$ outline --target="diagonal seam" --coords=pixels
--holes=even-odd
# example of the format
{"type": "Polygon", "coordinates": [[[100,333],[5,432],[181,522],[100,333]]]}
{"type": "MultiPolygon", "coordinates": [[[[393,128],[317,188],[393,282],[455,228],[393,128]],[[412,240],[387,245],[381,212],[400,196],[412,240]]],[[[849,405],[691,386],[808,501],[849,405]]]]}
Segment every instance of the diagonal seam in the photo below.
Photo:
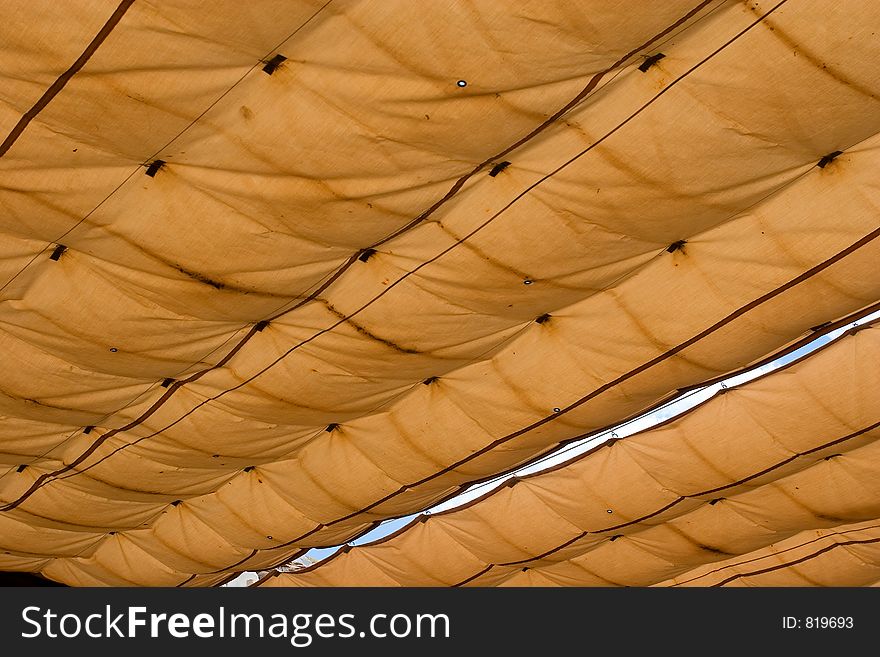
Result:
{"type": "Polygon", "coordinates": [[[61,91],[75,74],[82,69],[118,24],[135,0],[122,0],[116,9],[100,30],[73,64],[57,78],[30,109],[21,117],[0,146],[0,158],[4,155],[14,144],[30,123],[61,91]]]}

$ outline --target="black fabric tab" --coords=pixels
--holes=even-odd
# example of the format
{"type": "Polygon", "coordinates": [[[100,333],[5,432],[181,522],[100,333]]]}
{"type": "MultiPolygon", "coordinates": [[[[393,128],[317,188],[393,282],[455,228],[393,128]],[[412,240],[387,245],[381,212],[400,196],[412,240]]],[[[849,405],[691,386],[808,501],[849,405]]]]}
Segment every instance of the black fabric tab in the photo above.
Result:
{"type": "Polygon", "coordinates": [[[156,173],[166,164],[165,160],[157,159],[147,165],[146,175],[150,177],[155,177],[156,173]]]}
{"type": "Polygon", "coordinates": [[[660,60],[666,56],[662,53],[657,53],[648,57],[647,57],[641,65],[639,65],[638,70],[644,73],[648,71],[650,67],[660,60]]]}
{"type": "Polygon", "coordinates": [[[816,165],[820,168],[824,168],[835,159],[842,154],[842,151],[835,151],[822,157],[816,165]]]}
{"type": "Polygon", "coordinates": [[[287,58],[281,54],[277,54],[266,62],[262,70],[269,75],[272,75],[287,58]]]}
{"type": "Polygon", "coordinates": [[[496,176],[509,166],[512,163],[508,161],[504,161],[493,166],[489,173],[489,176],[494,177],[496,176]]]}

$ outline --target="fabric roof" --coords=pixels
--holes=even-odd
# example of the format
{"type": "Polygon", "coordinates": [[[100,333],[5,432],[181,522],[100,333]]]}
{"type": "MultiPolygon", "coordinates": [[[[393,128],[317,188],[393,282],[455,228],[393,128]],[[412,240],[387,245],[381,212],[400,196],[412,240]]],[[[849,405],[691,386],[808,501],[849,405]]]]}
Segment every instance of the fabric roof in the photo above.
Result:
{"type": "Polygon", "coordinates": [[[876,171],[878,11],[873,3],[673,1],[627,12],[606,3],[372,0],[225,3],[206,11],[201,2],[21,2],[8,4],[0,54],[0,281],[0,347],[5,357],[0,399],[0,569],[33,571],[69,584],[213,585],[242,570],[274,567],[310,547],[343,543],[383,519],[413,513],[478,481],[631,416],[690,386],[779,351],[825,323],[866,310],[880,298],[876,171]]]}
{"type": "Polygon", "coordinates": [[[838,527],[805,532],[780,543],[754,552],[746,558],[731,559],[713,567],[704,566],[689,573],[687,578],[678,578],[660,585],[684,586],[877,586],[880,581],[880,527],[875,520],[838,527]]]}
{"type": "MultiPolygon", "coordinates": [[[[393,536],[368,546],[348,548],[306,570],[267,578],[261,585],[510,585],[647,586],[665,582],[690,582],[705,564],[722,563],[724,572],[754,560],[767,561],[793,536],[818,536],[815,531],[860,522],[873,522],[874,535],[880,526],[880,369],[880,326],[861,327],[811,357],[736,388],[729,388],[679,418],[643,432],[602,445],[546,472],[512,480],[457,510],[420,517],[393,536]]],[[[876,578],[880,560],[869,568],[876,578]]]]}

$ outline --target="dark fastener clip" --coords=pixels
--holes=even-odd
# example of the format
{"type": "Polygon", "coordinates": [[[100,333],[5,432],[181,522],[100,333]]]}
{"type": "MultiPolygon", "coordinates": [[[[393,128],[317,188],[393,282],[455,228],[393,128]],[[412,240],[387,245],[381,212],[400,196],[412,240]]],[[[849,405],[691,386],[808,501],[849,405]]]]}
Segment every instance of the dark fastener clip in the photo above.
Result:
{"type": "Polygon", "coordinates": [[[816,165],[820,168],[824,168],[840,155],[842,154],[842,151],[835,151],[822,157],[816,165]]]}
{"type": "Polygon", "coordinates": [[[644,73],[648,71],[650,67],[654,65],[657,62],[666,56],[662,53],[657,53],[646,58],[643,63],[639,65],[638,70],[644,73]]]}
{"type": "Polygon", "coordinates": [[[281,54],[277,54],[266,62],[262,69],[266,73],[269,75],[273,74],[287,58],[281,54]]]}
{"type": "Polygon", "coordinates": [[[504,161],[493,166],[489,173],[489,177],[495,177],[505,169],[512,164],[508,161],[504,161]]]}
{"type": "Polygon", "coordinates": [[[150,177],[155,177],[156,173],[166,164],[165,160],[157,159],[147,165],[146,175],[150,177]]]}

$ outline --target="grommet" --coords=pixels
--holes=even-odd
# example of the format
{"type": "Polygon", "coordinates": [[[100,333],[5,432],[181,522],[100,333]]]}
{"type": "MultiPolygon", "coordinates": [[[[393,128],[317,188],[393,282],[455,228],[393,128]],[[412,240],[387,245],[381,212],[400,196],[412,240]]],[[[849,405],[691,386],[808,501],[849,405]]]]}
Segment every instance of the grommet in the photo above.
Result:
{"type": "Polygon", "coordinates": [[[267,535],[266,538],[270,540],[273,540],[273,536],[269,535],[267,535]]]}
{"type": "Polygon", "coordinates": [[[556,413],[561,412],[561,408],[559,407],[554,407],[552,411],[556,413]]]}
{"type": "Polygon", "coordinates": [[[463,88],[467,86],[467,81],[462,79],[459,79],[456,83],[458,87],[463,88]]]}
{"type": "Polygon", "coordinates": [[[111,347],[109,350],[114,353],[118,352],[118,349],[115,347],[111,347]]]}
{"type": "Polygon", "coordinates": [[[523,282],[524,285],[530,285],[534,282],[530,279],[525,279],[523,282]]]}
{"type": "Polygon", "coordinates": [[[613,510],[612,509],[608,509],[607,508],[606,513],[611,514],[613,513],[613,510]]]}

